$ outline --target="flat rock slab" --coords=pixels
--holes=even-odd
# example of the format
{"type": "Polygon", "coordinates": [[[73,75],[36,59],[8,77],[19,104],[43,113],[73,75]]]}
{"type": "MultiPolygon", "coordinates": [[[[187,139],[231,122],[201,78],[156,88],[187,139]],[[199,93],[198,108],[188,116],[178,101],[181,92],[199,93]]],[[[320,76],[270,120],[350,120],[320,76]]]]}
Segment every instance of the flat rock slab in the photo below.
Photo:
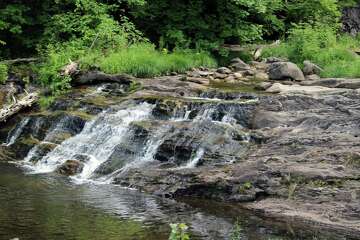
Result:
{"type": "Polygon", "coordinates": [[[312,86],[314,85],[308,86],[302,86],[297,84],[291,85],[286,85],[279,83],[274,83],[271,87],[266,90],[266,92],[270,93],[291,94],[316,94],[327,93],[331,93],[335,94],[336,93],[340,93],[348,91],[347,89],[337,88],[332,88],[320,86],[312,86]]]}
{"type": "Polygon", "coordinates": [[[304,81],[300,83],[300,85],[307,86],[320,86],[330,88],[337,88],[356,89],[360,89],[360,79],[355,79],[335,78],[326,78],[324,79],[317,80],[311,81],[304,81]]]}

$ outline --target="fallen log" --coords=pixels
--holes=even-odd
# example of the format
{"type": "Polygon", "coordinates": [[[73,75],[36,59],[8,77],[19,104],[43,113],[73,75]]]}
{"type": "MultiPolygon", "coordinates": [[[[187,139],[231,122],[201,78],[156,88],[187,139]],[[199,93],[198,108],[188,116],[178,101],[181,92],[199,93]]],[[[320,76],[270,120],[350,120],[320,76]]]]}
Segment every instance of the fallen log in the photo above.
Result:
{"type": "Polygon", "coordinates": [[[72,85],[75,86],[84,85],[88,85],[102,83],[116,83],[129,85],[132,82],[133,78],[132,76],[125,74],[119,74],[113,75],[104,73],[100,71],[89,71],[85,72],[81,71],[79,73],[72,76],[72,85]]]}
{"type": "Polygon", "coordinates": [[[92,70],[84,71],[79,69],[79,64],[70,60],[68,65],[64,66],[61,70],[60,73],[61,76],[70,76],[71,78],[71,86],[89,85],[101,83],[116,83],[128,85],[132,82],[133,78],[132,76],[125,74],[113,74],[115,75],[105,73],[97,70],[92,70]]]}
{"type": "Polygon", "coordinates": [[[37,93],[32,93],[28,94],[18,101],[12,104],[6,106],[2,109],[0,111],[0,122],[4,122],[5,121],[9,118],[22,110],[31,106],[35,103],[36,103],[39,98],[39,94],[37,93]]]}
{"type": "Polygon", "coordinates": [[[20,58],[16,59],[12,59],[8,60],[0,61],[0,63],[12,65],[13,64],[19,64],[23,63],[25,64],[33,62],[36,62],[40,60],[39,58],[20,58]]]}

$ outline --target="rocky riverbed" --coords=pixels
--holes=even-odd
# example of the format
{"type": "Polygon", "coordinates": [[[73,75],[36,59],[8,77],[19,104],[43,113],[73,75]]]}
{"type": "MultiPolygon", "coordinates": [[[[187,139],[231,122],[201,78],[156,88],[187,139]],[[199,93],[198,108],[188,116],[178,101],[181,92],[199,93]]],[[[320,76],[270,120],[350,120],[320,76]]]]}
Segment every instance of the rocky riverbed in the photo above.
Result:
{"type": "Polygon", "coordinates": [[[225,201],[265,216],[314,228],[333,232],[355,239],[360,235],[360,79],[320,79],[318,68],[301,69],[283,60],[271,59],[267,62],[253,62],[249,65],[236,58],[228,68],[212,69],[195,69],[184,75],[167,76],[151,79],[137,79],[131,88],[115,83],[108,83],[77,88],[67,95],[59,99],[48,109],[25,112],[9,120],[0,130],[2,156],[8,160],[26,159],[21,164],[68,174],[113,183],[170,198],[178,198],[187,196],[225,201]],[[56,160],[50,168],[44,168],[54,156],[56,160]],[[105,135],[90,135],[101,130],[105,135]],[[114,131],[122,137],[111,136],[114,131]]]}

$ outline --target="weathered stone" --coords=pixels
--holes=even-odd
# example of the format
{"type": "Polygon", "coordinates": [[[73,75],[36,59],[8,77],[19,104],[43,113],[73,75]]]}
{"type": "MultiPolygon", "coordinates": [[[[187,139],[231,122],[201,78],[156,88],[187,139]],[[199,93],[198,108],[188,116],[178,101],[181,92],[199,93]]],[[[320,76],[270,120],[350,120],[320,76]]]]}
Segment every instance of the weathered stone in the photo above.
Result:
{"type": "Polygon", "coordinates": [[[224,79],[225,82],[232,83],[236,83],[236,80],[234,76],[231,75],[224,79]]]}
{"type": "Polygon", "coordinates": [[[224,74],[216,72],[214,74],[214,78],[223,79],[225,79],[228,75],[229,74],[224,74]]]}
{"type": "Polygon", "coordinates": [[[221,67],[217,69],[216,72],[222,74],[230,74],[232,72],[229,68],[223,67],[221,67]]]}
{"type": "Polygon", "coordinates": [[[237,72],[233,74],[234,78],[238,79],[242,79],[244,77],[243,73],[239,72],[237,72]]]}
{"type": "Polygon", "coordinates": [[[261,81],[265,81],[269,80],[269,75],[267,73],[261,72],[256,72],[254,76],[255,79],[261,81]]]}
{"type": "Polygon", "coordinates": [[[319,86],[302,86],[297,84],[291,85],[286,85],[279,83],[274,83],[271,87],[266,90],[266,92],[273,93],[292,94],[290,93],[308,94],[329,93],[342,93],[348,91],[345,89],[340,89],[330,88],[319,86]]]}
{"type": "Polygon", "coordinates": [[[304,78],[306,78],[306,81],[316,81],[321,79],[320,76],[319,76],[315,74],[311,74],[313,75],[308,75],[304,78]]]}
{"type": "Polygon", "coordinates": [[[251,69],[249,65],[244,62],[240,59],[238,58],[236,58],[231,60],[230,68],[234,70],[235,71],[240,71],[249,70],[251,69]]]}
{"type": "Polygon", "coordinates": [[[81,162],[77,160],[67,160],[65,163],[58,167],[57,172],[63,175],[72,176],[81,173],[84,167],[84,164],[81,162]]]}
{"type": "Polygon", "coordinates": [[[320,75],[320,73],[324,70],[315,64],[307,60],[303,62],[304,66],[303,71],[304,75],[320,75]]]}
{"type": "Polygon", "coordinates": [[[360,79],[354,79],[336,78],[326,78],[318,80],[301,82],[300,84],[306,86],[320,86],[332,88],[339,88],[356,89],[360,88],[360,79]]]}
{"type": "Polygon", "coordinates": [[[264,71],[268,68],[268,64],[264,62],[261,62],[253,61],[249,63],[251,64],[250,65],[258,70],[264,71]]]}
{"type": "Polygon", "coordinates": [[[268,82],[262,82],[254,87],[258,90],[265,90],[271,87],[272,85],[272,83],[268,82]]]}
{"type": "Polygon", "coordinates": [[[198,84],[207,85],[209,84],[209,80],[207,78],[193,77],[187,77],[187,79],[186,80],[190,82],[196,83],[198,84]]]}
{"type": "Polygon", "coordinates": [[[296,64],[289,62],[275,62],[277,63],[272,63],[269,67],[269,78],[273,80],[289,80],[289,79],[298,81],[302,81],[306,80],[302,72],[296,64]]]}
{"type": "Polygon", "coordinates": [[[287,62],[288,60],[284,58],[272,57],[268,57],[270,58],[266,58],[265,62],[269,64],[279,62],[287,62]]]}

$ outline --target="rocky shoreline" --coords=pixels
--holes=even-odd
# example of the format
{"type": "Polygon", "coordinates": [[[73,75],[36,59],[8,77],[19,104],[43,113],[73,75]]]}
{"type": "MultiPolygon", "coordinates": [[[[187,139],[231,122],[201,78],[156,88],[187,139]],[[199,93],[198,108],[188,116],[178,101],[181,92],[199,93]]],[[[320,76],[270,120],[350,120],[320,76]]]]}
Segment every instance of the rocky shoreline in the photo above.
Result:
{"type": "MultiPolygon", "coordinates": [[[[100,175],[113,171],[136,153],[157,133],[162,139],[154,155],[154,160],[141,167],[134,167],[114,177],[113,183],[166,197],[179,198],[188,196],[215,200],[228,201],[267,217],[335,232],[354,238],[360,234],[360,79],[320,79],[318,67],[309,64],[302,70],[290,63],[280,59],[272,59],[262,62],[253,62],[249,65],[235,58],[228,68],[210,69],[195,69],[184,75],[167,76],[150,79],[136,79],[138,88],[129,93],[125,86],[120,93],[118,83],[109,83],[78,88],[57,101],[45,112],[40,110],[24,113],[3,124],[0,133],[2,142],[8,142],[9,132],[21,126],[20,119],[30,118],[13,144],[1,147],[2,154],[12,159],[23,159],[34,146],[40,146],[32,161],[36,162],[66,139],[79,133],[86,122],[110,106],[119,105],[123,107],[140,102],[153,103],[152,119],[131,123],[131,130],[133,135],[129,144],[120,146],[106,163],[96,173],[100,175]],[[194,167],[188,168],[181,167],[196,155],[200,156],[194,167]],[[49,137],[48,132],[54,129],[53,123],[59,123],[57,132],[49,137]]],[[[72,171],[77,172],[75,159],[69,159],[72,171]]],[[[69,169],[63,166],[62,171],[69,169]]]]}

